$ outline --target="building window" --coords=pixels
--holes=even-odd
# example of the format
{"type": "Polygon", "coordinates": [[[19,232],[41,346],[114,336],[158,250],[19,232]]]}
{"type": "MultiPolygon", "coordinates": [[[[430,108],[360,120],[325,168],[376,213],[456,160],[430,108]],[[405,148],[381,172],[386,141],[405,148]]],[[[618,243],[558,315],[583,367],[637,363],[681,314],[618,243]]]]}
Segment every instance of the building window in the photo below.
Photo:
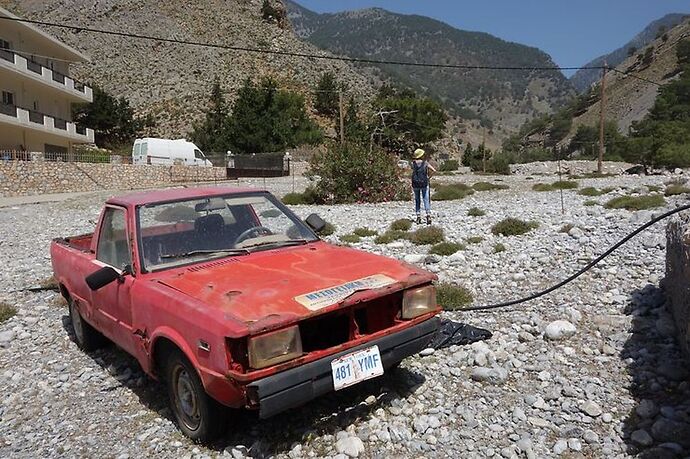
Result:
{"type": "Polygon", "coordinates": [[[3,49],[7,50],[11,49],[11,45],[10,42],[0,38],[0,48],[3,49]]]}
{"type": "Polygon", "coordinates": [[[15,100],[14,95],[12,92],[6,91],[2,91],[2,103],[5,105],[15,105],[15,100]]]}

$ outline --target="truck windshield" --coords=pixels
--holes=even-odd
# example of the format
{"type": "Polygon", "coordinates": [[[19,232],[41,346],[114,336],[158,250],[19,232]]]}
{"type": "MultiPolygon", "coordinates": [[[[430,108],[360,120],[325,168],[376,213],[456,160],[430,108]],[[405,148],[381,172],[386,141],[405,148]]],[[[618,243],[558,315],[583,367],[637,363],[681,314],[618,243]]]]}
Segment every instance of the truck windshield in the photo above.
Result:
{"type": "Polygon", "coordinates": [[[240,256],[256,251],[307,243],[318,239],[314,233],[296,216],[268,193],[253,193],[194,199],[138,207],[139,242],[145,270],[151,271],[228,256],[240,256]]]}

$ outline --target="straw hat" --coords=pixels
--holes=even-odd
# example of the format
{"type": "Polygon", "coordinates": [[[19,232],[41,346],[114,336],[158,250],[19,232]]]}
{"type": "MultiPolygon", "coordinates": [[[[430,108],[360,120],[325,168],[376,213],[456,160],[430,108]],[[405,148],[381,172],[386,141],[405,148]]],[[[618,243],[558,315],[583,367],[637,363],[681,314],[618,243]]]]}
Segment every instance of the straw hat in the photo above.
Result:
{"type": "Polygon", "coordinates": [[[416,149],[414,152],[414,159],[420,159],[425,155],[425,151],[422,149],[416,149]]]}

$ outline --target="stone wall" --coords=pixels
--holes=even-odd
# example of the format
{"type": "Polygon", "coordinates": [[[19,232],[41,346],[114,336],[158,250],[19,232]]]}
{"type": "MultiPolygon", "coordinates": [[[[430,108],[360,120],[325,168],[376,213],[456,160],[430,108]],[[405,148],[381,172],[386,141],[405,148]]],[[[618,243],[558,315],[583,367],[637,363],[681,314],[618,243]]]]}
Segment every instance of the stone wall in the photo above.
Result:
{"type": "Polygon", "coordinates": [[[676,326],[679,342],[686,353],[690,358],[690,215],[684,214],[673,219],[667,226],[666,233],[667,237],[666,268],[666,276],[663,284],[668,299],[667,305],[671,310],[676,326]]]}
{"type": "Polygon", "coordinates": [[[0,161],[0,197],[9,197],[55,193],[107,190],[125,190],[158,187],[187,182],[212,182],[226,179],[226,168],[216,167],[209,168],[201,167],[138,165],[93,163],[26,161],[0,161]]]}

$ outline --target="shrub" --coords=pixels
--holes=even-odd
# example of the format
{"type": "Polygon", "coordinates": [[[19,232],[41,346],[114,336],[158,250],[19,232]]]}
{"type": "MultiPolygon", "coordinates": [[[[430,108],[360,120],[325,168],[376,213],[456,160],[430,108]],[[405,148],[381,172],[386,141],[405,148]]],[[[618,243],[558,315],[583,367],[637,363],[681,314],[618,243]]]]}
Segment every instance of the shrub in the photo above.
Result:
{"type": "Polygon", "coordinates": [[[387,244],[397,240],[403,239],[407,239],[410,235],[406,231],[398,230],[391,229],[380,235],[375,238],[374,242],[378,244],[387,244]]]}
{"type": "Polygon", "coordinates": [[[0,324],[8,320],[15,315],[17,312],[16,308],[4,302],[0,302],[0,324]]]}
{"type": "Polygon", "coordinates": [[[550,184],[542,183],[537,183],[532,186],[532,190],[540,192],[547,191],[553,191],[554,189],[550,184]]]}
{"type": "Polygon", "coordinates": [[[439,169],[441,172],[447,172],[454,171],[458,170],[459,166],[459,164],[457,160],[448,160],[441,164],[441,165],[439,169]]]}
{"type": "Polygon", "coordinates": [[[465,247],[461,244],[456,243],[452,242],[441,242],[431,247],[428,253],[435,254],[444,256],[448,256],[453,254],[460,250],[464,250],[465,247]]]}
{"type": "Polygon", "coordinates": [[[578,191],[578,194],[584,196],[591,196],[589,197],[595,196],[599,196],[603,194],[603,191],[601,191],[593,187],[586,187],[578,191]]]}
{"type": "Polygon", "coordinates": [[[618,209],[623,208],[629,210],[640,210],[658,207],[660,207],[666,204],[664,197],[661,195],[655,194],[657,195],[647,195],[635,197],[631,196],[622,196],[611,199],[604,206],[606,209],[618,209]]]}
{"type": "Polygon", "coordinates": [[[505,245],[501,243],[498,243],[493,246],[494,253],[506,252],[506,248],[505,245]]]}
{"type": "Polygon", "coordinates": [[[473,295],[467,288],[448,283],[441,283],[436,285],[438,304],[442,306],[445,310],[456,310],[461,309],[473,302],[473,295]]]}
{"type": "Polygon", "coordinates": [[[468,216],[477,217],[486,215],[485,214],[485,212],[477,207],[473,207],[468,210],[468,216]]]}
{"type": "Polygon", "coordinates": [[[390,228],[391,230],[408,231],[412,226],[412,222],[408,219],[398,219],[391,223],[390,228]]]}
{"type": "Polygon", "coordinates": [[[597,204],[598,204],[598,202],[593,200],[587,200],[582,204],[585,206],[593,206],[597,204]]]}
{"type": "Polygon", "coordinates": [[[355,234],[349,234],[341,236],[340,237],[339,239],[343,242],[348,243],[357,243],[361,241],[361,237],[355,234]]]}
{"type": "Polygon", "coordinates": [[[569,223],[564,225],[563,225],[559,231],[561,233],[569,233],[574,227],[574,225],[569,223]]]}
{"type": "Polygon", "coordinates": [[[482,191],[501,190],[508,189],[509,186],[501,184],[496,184],[488,182],[477,182],[471,187],[476,191],[482,191]]]}
{"type": "Polygon", "coordinates": [[[616,187],[606,187],[601,190],[603,194],[607,194],[617,189],[616,187]]]}
{"type": "Polygon", "coordinates": [[[429,226],[418,229],[414,232],[410,234],[410,241],[418,245],[435,244],[444,241],[444,236],[443,231],[441,228],[434,226],[429,226]]]}
{"type": "Polygon", "coordinates": [[[304,192],[300,193],[288,193],[282,198],[282,202],[287,205],[293,205],[316,204],[320,203],[316,190],[312,187],[307,187],[304,192]]]}
{"type": "Polygon", "coordinates": [[[574,189],[578,187],[579,185],[577,182],[573,181],[564,180],[560,180],[555,182],[550,185],[554,189],[574,189]]]}
{"type": "Polygon", "coordinates": [[[403,178],[404,173],[397,165],[397,156],[378,148],[373,148],[355,143],[333,144],[326,151],[318,152],[312,156],[307,177],[320,177],[316,187],[316,193],[323,202],[330,203],[376,202],[409,199],[408,181],[403,178]]]}
{"type": "Polygon", "coordinates": [[[454,200],[458,200],[470,195],[474,193],[474,191],[466,185],[462,184],[451,184],[447,185],[439,185],[435,187],[435,192],[432,197],[432,199],[437,201],[454,200]]]}
{"type": "Polygon", "coordinates": [[[321,236],[328,236],[334,234],[336,230],[336,227],[332,224],[330,222],[326,222],[326,224],[322,230],[317,233],[321,236]]]}
{"type": "Polygon", "coordinates": [[[372,230],[366,227],[360,227],[362,228],[357,228],[352,232],[356,235],[361,237],[365,237],[374,236],[378,235],[378,231],[372,230]]]}
{"type": "Polygon", "coordinates": [[[476,244],[481,243],[484,239],[483,237],[479,236],[472,236],[466,239],[469,244],[476,244]]]}
{"type": "MultiPolygon", "coordinates": [[[[690,193],[690,188],[677,184],[673,184],[668,186],[667,186],[664,193],[667,196],[672,196],[681,194],[690,193]]],[[[651,191],[651,187],[649,187],[650,189],[651,191]]]]}
{"type": "Polygon", "coordinates": [[[649,191],[650,192],[654,193],[659,192],[661,191],[661,187],[656,185],[648,185],[647,187],[649,191]]]}
{"type": "Polygon", "coordinates": [[[512,236],[513,235],[522,235],[538,227],[538,223],[534,222],[528,222],[514,218],[507,218],[495,224],[491,229],[492,233],[496,235],[512,236]]]}

